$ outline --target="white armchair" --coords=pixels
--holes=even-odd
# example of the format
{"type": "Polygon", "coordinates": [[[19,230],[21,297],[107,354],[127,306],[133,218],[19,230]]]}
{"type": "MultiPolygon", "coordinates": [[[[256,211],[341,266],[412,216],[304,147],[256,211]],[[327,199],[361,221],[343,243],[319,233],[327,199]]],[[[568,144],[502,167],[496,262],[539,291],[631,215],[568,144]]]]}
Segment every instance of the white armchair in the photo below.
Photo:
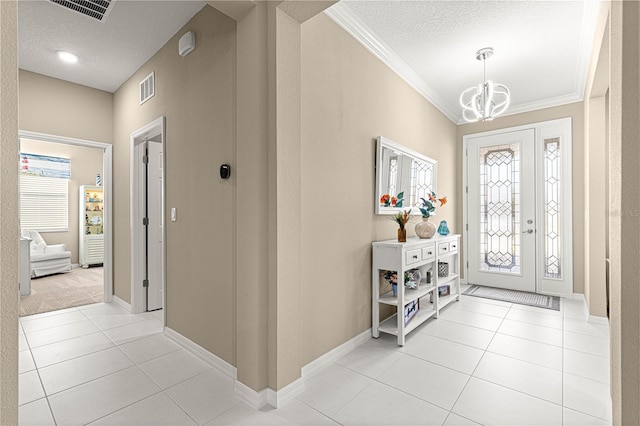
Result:
{"type": "Polygon", "coordinates": [[[30,250],[31,272],[31,277],[38,277],[58,273],[65,273],[71,271],[71,252],[67,248],[65,244],[48,245],[37,231],[29,230],[23,230],[21,234],[23,238],[31,239],[30,250]]]}

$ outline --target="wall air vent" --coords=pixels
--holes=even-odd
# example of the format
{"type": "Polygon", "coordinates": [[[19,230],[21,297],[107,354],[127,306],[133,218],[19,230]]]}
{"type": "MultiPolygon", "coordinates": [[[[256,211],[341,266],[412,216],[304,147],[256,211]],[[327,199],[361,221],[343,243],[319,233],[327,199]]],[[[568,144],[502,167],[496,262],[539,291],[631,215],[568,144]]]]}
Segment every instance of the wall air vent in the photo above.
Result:
{"type": "Polygon", "coordinates": [[[147,101],[155,95],[155,72],[150,73],[145,79],[140,82],[140,106],[147,101]]]}
{"type": "Polygon", "coordinates": [[[104,22],[113,8],[113,4],[116,0],[49,0],[52,2],[59,5],[95,19],[101,22],[104,22]]]}

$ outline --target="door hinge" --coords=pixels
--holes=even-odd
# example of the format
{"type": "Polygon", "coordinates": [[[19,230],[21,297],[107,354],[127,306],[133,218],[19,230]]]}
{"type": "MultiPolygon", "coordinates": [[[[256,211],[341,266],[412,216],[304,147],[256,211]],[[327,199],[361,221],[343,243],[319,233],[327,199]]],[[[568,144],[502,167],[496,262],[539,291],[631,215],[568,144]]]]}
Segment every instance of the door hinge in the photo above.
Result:
{"type": "Polygon", "coordinates": [[[465,191],[468,195],[468,186],[465,187],[465,191]]]}
{"type": "Polygon", "coordinates": [[[466,224],[466,225],[466,229],[468,232],[469,228],[468,224],[466,224]]]}
{"type": "Polygon", "coordinates": [[[150,280],[146,279],[144,280],[143,281],[143,287],[145,288],[149,287],[149,281],[150,280]]]}
{"type": "Polygon", "coordinates": [[[144,226],[148,226],[149,224],[149,218],[145,218],[147,217],[143,218],[143,224],[144,226]]]}
{"type": "Polygon", "coordinates": [[[148,164],[149,162],[149,156],[147,155],[143,155],[142,160],[144,164],[148,164]]]}
{"type": "Polygon", "coordinates": [[[469,261],[466,261],[466,267],[469,268],[469,261]]]}

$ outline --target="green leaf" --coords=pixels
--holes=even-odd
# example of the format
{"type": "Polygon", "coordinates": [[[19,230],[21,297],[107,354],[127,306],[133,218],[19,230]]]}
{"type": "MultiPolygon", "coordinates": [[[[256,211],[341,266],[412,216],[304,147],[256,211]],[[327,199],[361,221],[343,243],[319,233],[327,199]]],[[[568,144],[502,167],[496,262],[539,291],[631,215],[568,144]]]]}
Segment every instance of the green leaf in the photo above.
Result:
{"type": "Polygon", "coordinates": [[[403,199],[404,197],[404,191],[403,191],[399,193],[398,192],[397,199],[403,199]]]}

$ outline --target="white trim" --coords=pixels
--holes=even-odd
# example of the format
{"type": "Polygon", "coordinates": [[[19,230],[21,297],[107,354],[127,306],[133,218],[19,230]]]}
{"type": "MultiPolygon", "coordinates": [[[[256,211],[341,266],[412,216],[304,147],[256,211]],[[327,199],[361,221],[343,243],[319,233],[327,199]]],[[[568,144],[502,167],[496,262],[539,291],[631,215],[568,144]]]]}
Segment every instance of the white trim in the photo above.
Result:
{"type": "Polygon", "coordinates": [[[180,345],[185,349],[222,373],[226,376],[234,380],[237,380],[237,368],[207,350],[169,327],[164,327],[164,335],[180,345]]]}
{"type": "Polygon", "coordinates": [[[268,404],[268,388],[262,389],[264,390],[258,392],[249,387],[241,382],[236,380],[234,384],[234,393],[245,403],[251,407],[255,409],[259,409],[268,404]]]}
{"type": "Polygon", "coordinates": [[[368,329],[332,350],[324,354],[302,367],[301,373],[303,378],[305,378],[312,375],[331,364],[341,357],[355,349],[370,339],[372,333],[371,329],[368,329]]]}
{"type": "Polygon", "coordinates": [[[107,143],[67,137],[23,130],[19,130],[18,135],[19,139],[30,139],[47,142],[99,149],[103,150],[103,166],[102,177],[104,192],[104,198],[105,202],[103,207],[104,239],[103,283],[104,295],[104,302],[108,303],[112,301],[113,293],[113,273],[112,269],[113,261],[113,236],[112,225],[113,203],[112,191],[113,183],[113,149],[112,144],[107,143]]]}
{"type": "Polygon", "coordinates": [[[609,318],[605,317],[590,315],[588,315],[587,320],[588,323],[600,325],[604,325],[608,326],[610,325],[609,320],[609,318]]]}
{"type": "MultiPolygon", "coordinates": [[[[267,404],[277,408],[282,406],[305,390],[305,382],[308,377],[331,364],[341,357],[360,346],[371,338],[371,328],[365,331],[339,346],[319,357],[301,369],[301,377],[278,391],[268,388],[257,391],[237,380],[237,368],[197,344],[169,327],[165,327],[163,334],[185,349],[222,373],[234,381],[234,393],[244,402],[253,408],[258,409],[267,404]]],[[[113,301],[119,305],[126,303],[116,296],[113,301]]]]}
{"type": "MultiPolygon", "coordinates": [[[[140,143],[160,135],[163,148],[163,175],[166,169],[166,122],[165,117],[161,116],[139,129],[130,134],[130,212],[131,244],[131,297],[132,313],[140,313],[145,311],[144,292],[142,285],[143,272],[138,268],[143,263],[141,246],[143,245],[140,220],[136,219],[141,217],[139,202],[140,198],[140,179],[138,175],[140,171],[138,165],[141,163],[140,143]]],[[[163,309],[166,309],[166,222],[164,227],[163,264],[164,271],[162,287],[163,291],[163,309]]],[[[162,204],[162,211],[165,212],[166,192],[166,185],[165,183],[162,204]]],[[[165,325],[164,318],[163,314],[163,325],[165,325]]]]}
{"type": "Polygon", "coordinates": [[[610,326],[609,318],[600,316],[590,315],[588,306],[585,295],[580,293],[574,293],[566,298],[577,300],[581,300],[583,304],[583,311],[586,322],[593,324],[610,326]]]}
{"type": "Polygon", "coordinates": [[[131,305],[119,297],[113,294],[112,303],[124,309],[128,312],[131,312],[131,305]]]}
{"type": "Polygon", "coordinates": [[[328,16],[355,39],[359,42],[413,88],[443,114],[454,123],[459,123],[461,120],[461,111],[453,110],[445,100],[434,90],[405,62],[390,48],[375,36],[371,30],[346,6],[341,1],[323,12],[328,16]]]}
{"type": "Polygon", "coordinates": [[[267,390],[267,403],[275,408],[283,407],[282,406],[295,397],[303,392],[305,389],[304,379],[301,377],[278,391],[275,391],[269,388],[267,390]]]}
{"type": "MultiPolygon", "coordinates": [[[[341,1],[323,12],[384,63],[455,124],[462,124],[466,123],[456,103],[453,107],[432,88],[404,61],[385,43],[381,41],[369,27],[361,21],[353,11],[341,1]]],[[[507,113],[500,116],[507,116],[582,101],[584,96],[588,67],[591,56],[592,38],[596,26],[600,2],[584,2],[584,10],[581,28],[581,41],[578,51],[578,61],[575,74],[574,90],[569,94],[539,101],[509,107],[507,113]],[[590,37],[584,37],[587,33],[590,37]]]]}

